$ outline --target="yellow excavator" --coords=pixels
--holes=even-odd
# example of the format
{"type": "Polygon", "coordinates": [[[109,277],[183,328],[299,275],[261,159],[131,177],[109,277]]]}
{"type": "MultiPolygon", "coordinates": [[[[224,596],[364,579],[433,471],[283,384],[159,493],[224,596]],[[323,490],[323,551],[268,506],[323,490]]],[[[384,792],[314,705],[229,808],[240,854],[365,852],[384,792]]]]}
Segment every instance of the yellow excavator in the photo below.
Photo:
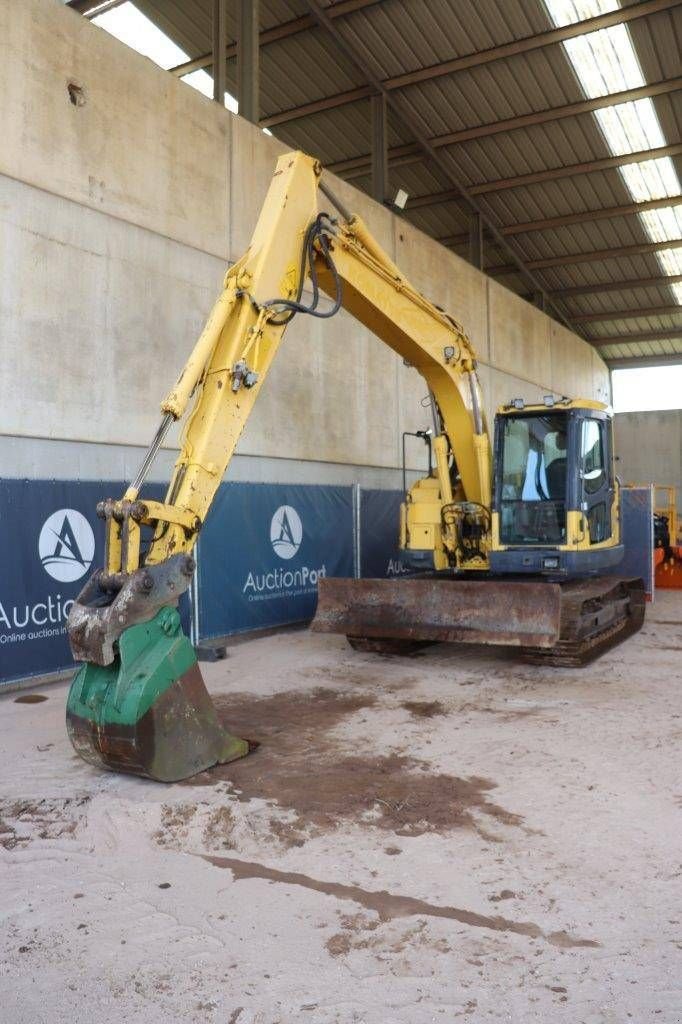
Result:
{"type": "Polygon", "coordinates": [[[600,402],[549,396],[537,406],[515,399],[497,412],[492,452],[472,346],[460,324],[414,289],[367,229],[331,191],[316,160],[298,151],[280,157],[249,248],[226,273],[223,289],[180,376],[161,405],[162,420],[138,474],[120,500],[102,500],[97,510],[105,525],[105,565],[89,579],[69,613],[68,630],[73,656],[84,663],[73,680],[67,703],[67,729],[76,752],[94,765],[171,782],[247,754],[250,745],[223,729],[204,684],[193,647],[181,629],[177,600],[189,585],[195,567],[191,551],[288,325],[298,314],[329,319],[343,307],[422,374],[430,392],[433,417],[428,474],[407,491],[400,515],[400,546],[411,575],[391,580],[321,579],[315,629],[344,633],[355,647],[386,651],[440,640],[507,645],[552,664],[581,664],[640,628],[644,613],[643,581],[603,574],[620,561],[619,489],[613,470],[611,418],[600,402]],[[164,503],[140,496],[144,481],[169,428],[188,411],[178,457],[164,503]]]}

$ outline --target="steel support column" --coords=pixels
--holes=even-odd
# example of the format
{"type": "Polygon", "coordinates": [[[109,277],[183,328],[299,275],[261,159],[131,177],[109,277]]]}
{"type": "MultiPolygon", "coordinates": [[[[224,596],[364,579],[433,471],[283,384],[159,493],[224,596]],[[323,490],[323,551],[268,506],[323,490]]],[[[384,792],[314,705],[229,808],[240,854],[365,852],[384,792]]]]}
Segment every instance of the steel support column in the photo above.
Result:
{"type": "Polygon", "coordinates": [[[383,203],[388,199],[388,144],[387,121],[387,106],[385,94],[371,95],[371,138],[372,142],[371,159],[371,194],[376,201],[383,203]]]}
{"type": "Polygon", "coordinates": [[[226,90],[226,64],[224,55],[225,51],[227,31],[226,27],[227,9],[227,0],[213,0],[212,19],[212,50],[213,96],[213,100],[224,106],[224,98],[226,90]]]}
{"type": "Polygon", "coordinates": [[[484,262],[483,219],[480,213],[473,213],[470,219],[469,236],[469,262],[479,270],[483,269],[484,262]]]}
{"type": "Polygon", "coordinates": [[[260,0],[239,0],[239,29],[237,43],[237,67],[239,115],[258,125],[260,114],[259,87],[259,18],[260,0]]]}

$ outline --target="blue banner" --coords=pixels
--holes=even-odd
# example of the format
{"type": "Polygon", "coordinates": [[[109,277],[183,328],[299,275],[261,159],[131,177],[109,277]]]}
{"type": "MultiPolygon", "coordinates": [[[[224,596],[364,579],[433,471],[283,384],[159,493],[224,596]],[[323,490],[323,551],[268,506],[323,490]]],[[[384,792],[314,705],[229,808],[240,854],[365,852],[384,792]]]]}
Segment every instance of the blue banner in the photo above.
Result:
{"type": "Polygon", "coordinates": [[[0,679],[5,680],[66,669],[73,664],[66,634],[65,619],[71,604],[91,572],[103,563],[104,529],[95,512],[97,502],[108,494],[121,494],[121,483],[9,480],[0,483],[0,679]]]}
{"type": "Polygon", "coordinates": [[[654,593],[654,490],[652,486],[635,487],[631,486],[623,486],[620,491],[621,499],[621,515],[622,541],[625,550],[623,560],[616,566],[608,570],[606,574],[642,578],[646,595],[651,599],[654,593]]]}
{"type": "Polygon", "coordinates": [[[400,515],[400,505],[403,498],[403,492],[394,490],[362,489],[360,495],[360,575],[364,578],[383,578],[401,575],[408,572],[400,558],[399,545],[400,515]]]}
{"type": "Polygon", "coordinates": [[[353,525],[352,488],[335,486],[224,483],[219,489],[209,518],[200,536],[198,552],[199,576],[199,637],[205,639],[274,626],[308,621],[314,616],[317,599],[317,580],[323,576],[353,576],[353,525]]]}
{"type": "MultiPolygon", "coordinates": [[[[192,612],[186,595],[179,606],[187,635],[194,614],[194,641],[310,620],[316,609],[317,581],[322,575],[353,576],[355,543],[352,487],[226,483],[220,487],[196,549],[199,569],[195,591],[198,607],[192,612]]],[[[96,517],[96,505],[104,496],[119,497],[126,487],[122,481],[36,481],[0,480],[0,682],[57,672],[73,667],[64,623],[70,606],[90,574],[104,563],[104,524],[96,517]]],[[[391,576],[404,572],[397,549],[400,491],[360,491],[360,533],[361,571],[364,576],[391,576]]],[[[142,495],[162,500],[166,488],[158,484],[145,487],[142,495]]]]}
{"type": "MultiPolygon", "coordinates": [[[[66,632],[66,616],[71,605],[92,572],[104,564],[104,523],[96,516],[96,505],[103,497],[121,497],[127,485],[120,481],[50,481],[0,480],[0,682],[57,672],[74,667],[66,632]]],[[[183,595],[179,608],[184,629],[189,632],[191,617],[188,595],[183,595]]],[[[149,485],[144,492],[149,498],[162,499],[165,493],[163,485],[149,485]]]]}

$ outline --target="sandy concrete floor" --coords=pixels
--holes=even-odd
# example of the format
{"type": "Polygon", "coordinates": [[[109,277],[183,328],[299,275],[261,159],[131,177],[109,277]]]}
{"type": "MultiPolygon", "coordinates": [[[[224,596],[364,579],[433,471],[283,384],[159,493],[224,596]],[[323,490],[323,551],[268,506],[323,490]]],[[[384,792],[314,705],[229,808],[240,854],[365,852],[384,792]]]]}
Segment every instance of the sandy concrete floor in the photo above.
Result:
{"type": "Polygon", "coordinates": [[[682,594],[662,593],[641,633],[585,671],[527,667],[500,653],[439,647],[404,661],[353,653],[341,639],[300,632],[242,644],[204,674],[226,720],[263,745],[244,762],[205,774],[190,784],[167,786],[95,771],[74,757],[62,724],[67,686],[45,687],[42,703],[16,703],[16,693],[0,699],[0,1018],[7,1024],[142,1022],[405,1024],[469,1021],[671,1024],[682,1020],[682,777],[682,594]]]}

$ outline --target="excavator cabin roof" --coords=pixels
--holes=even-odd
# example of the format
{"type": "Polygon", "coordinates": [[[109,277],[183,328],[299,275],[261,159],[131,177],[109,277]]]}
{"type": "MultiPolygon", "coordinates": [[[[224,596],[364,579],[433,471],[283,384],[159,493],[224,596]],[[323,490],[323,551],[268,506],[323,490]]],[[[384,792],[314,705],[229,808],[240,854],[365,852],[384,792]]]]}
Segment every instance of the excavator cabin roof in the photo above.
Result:
{"type": "Polygon", "coordinates": [[[558,398],[552,395],[547,395],[542,403],[527,403],[521,398],[512,399],[509,403],[498,407],[497,414],[507,416],[520,412],[528,413],[537,412],[545,412],[551,409],[585,409],[599,411],[611,416],[613,411],[610,406],[598,401],[584,398],[570,399],[564,396],[558,398]]]}

